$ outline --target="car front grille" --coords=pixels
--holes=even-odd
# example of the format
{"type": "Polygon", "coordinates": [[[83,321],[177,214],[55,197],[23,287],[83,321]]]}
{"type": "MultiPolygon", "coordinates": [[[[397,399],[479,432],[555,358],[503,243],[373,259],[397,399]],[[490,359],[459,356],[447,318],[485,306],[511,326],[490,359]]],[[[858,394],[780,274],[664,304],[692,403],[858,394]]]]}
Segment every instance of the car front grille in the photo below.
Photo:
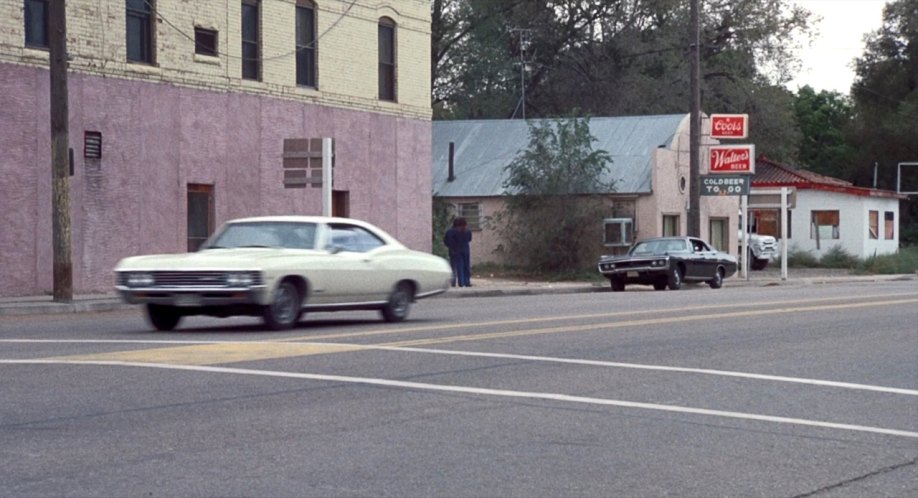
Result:
{"type": "Polygon", "coordinates": [[[262,274],[257,271],[220,271],[152,271],[148,272],[124,271],[119,272],[117,280],[119,285],[128,286],[128,278],[131,273],[142,273],[152,275],[154,283],[149,287],[177,288],[226,287],[228,274],[245,274],[251,277],[253,286],[263,285],[262,274]]]}

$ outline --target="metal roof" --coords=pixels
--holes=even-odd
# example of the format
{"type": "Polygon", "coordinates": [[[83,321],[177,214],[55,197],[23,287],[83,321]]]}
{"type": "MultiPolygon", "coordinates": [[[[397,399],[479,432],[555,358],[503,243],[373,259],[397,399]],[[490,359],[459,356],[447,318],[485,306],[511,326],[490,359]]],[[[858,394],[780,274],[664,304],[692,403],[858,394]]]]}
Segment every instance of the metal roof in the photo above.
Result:
{"type": "MultiPolygon", "coordinates": [[[[529,128],[526,120],[466,120],[462,121],[435,121],[432,125],[432,179],[434,195],[446,197],[475,197],[504,195],[505,168],[529,145],[529,128]],[[454,164],[454,181],[448,182],[449,142],[455,143],[454,164]]],[[[607,151],[613,159],[602,181],[616,180],[615,193],[650,193],[652,187],[652,150],[661,147],[670,148],[688,114],[672,115],[610,117],[590,118],[590,132],[596,139],[592,147],[607,151]]]]}

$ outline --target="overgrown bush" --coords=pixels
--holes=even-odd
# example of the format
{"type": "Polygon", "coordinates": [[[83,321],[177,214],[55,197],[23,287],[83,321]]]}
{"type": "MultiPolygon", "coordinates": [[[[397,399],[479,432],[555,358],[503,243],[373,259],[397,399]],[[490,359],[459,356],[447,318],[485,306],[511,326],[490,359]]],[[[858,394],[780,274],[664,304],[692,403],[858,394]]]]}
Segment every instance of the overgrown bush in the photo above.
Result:
{"type": "Polygon", "coordinates": [[[854,269],[858,263],[858,258],[849,253],[840,245],[836,245],[832,247],[820,258],[818,266],[825,268],[854,269]]]}
{"type": "Polygon", "coordinates": [[[896,254],[880,255],[875,255],[858,262],[857,270],[865,273],[880,274],[898,274],[915,273],[918,269],[918,247],[903,247],[896,254]]]}
{"type": "MultiPolygon", "coordinates": [[[[819,266],[819,259],[809,251],[803,250],[792,247],[788,251],[788,267],[807,268],[815,268],[819,266]]],[[[775,263],[780,264],[780,259],[775,263]]]]}

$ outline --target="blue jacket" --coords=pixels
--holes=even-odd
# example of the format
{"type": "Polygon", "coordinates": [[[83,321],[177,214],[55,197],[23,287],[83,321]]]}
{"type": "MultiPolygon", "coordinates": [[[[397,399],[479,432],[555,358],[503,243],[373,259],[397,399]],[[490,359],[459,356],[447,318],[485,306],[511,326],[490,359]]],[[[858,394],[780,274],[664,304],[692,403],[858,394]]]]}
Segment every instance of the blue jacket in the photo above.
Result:
{"type": "Polygon", "coordinates": [[[448,249],[450,254],[470,254],[470,242],[472,239],[472,233],[467,228],[464,232],[459,230],[454,227],[447,230],[442,241],[448,249]]]}

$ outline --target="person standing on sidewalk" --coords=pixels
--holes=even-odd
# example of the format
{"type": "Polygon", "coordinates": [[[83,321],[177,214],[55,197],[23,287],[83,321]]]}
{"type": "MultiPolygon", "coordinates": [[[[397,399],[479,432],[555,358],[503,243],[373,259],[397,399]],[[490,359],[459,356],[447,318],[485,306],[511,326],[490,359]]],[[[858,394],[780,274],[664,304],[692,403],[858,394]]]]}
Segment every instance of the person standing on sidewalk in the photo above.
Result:
{"type": "Polygon", "coordinates": [[[445,234],[443,241],[448,250],[450,263],[453,270],[453,278],[451,282],[453,286],[470,287],[470,243],[472,239],[472,235],[467,226],[467,222],[464,218],[460,217],[454,220],[453,225],[445,234]]]}

